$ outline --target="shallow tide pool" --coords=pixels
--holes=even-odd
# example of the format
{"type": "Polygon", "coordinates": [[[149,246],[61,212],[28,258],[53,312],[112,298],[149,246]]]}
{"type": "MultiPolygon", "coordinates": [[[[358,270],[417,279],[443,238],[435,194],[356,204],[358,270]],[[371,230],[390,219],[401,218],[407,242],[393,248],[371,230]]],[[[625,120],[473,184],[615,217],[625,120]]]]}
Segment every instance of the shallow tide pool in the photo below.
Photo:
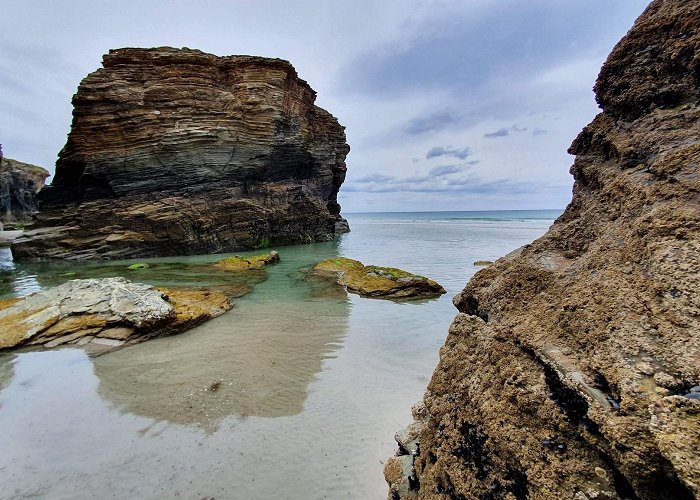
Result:
{"type": "Polygon", "coordinates": [[[0,498],[174,498],[384,498],[387,490],[382,475],[383,461],[397,449],[392,435],[410,422],[410,406],[422,397],[455,311],[450,300],[476,271],[474,260],[493,260],[543,234],[559,212],[540,212],[505,216],[459,217],[449,215],[383,214],[349,216],[352,232],[333,242],[278,248],[283,261],[260,274],[243,277],[222,274],[206,266],[221,255],[147,260],[151,267],[136,272],[125,269],[130,262],[82,265],[22,265],[11,262],[7,251],[0,248],[0,296],[21,295],[75,278],[118,275],[163,286],[203,286],[225,290],[234,297],[252,288],[251,293],[234,299],[233,310],[186,333],[147,342],[92,358],[78,348],[0,353],[0,498]],[[449,291],[440,299],[401,303],[350,296],[333,283],[309,277],[304,271],[317,262],[340,254],[370,264],[389,265],[434,278],[449,291]]]}

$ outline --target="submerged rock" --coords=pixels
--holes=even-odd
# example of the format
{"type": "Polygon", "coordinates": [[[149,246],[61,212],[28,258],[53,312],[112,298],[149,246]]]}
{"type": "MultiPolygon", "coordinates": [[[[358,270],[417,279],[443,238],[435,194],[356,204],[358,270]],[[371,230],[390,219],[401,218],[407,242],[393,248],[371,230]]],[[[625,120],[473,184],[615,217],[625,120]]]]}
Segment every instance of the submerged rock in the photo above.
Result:
{"type": "MultiPolygon", "coordinates": [[[[597,99],[603,110],[577,137],[569,151],[577,156],[571,171],[575,180],[572,202],[544,237],[479,272],[453,301],[460,312],[453,322],[424,399],[427,418],[419,434],[419,455],[412,460],[420,497],[549,499],[554,498],[591,498],[690,499],[700,497],[700,401],[687,396],[700,381],[700,141],[700,92],[698,66],[700,54],[700,0],[683,1],[655,0],[607,59],[596,84],[597,99]]],[[[394,463],[388,472],[393,482],[390,498],[403,497],[406,483],[395,475],[399,469],[394,463]]]]}
{"type": "Polygon", "coordinates": [[[314,273],[322,275],[331,275],[336,277],[339,284],[345,286],[348,291],[365,297],[393,299],[420,298],[432,298],[446,293],[445,289],[437,283],[425,277],[417,275],[395,268],[375,266],[364,266],[360,261],[340,257],[322,261],[314,267],[314,273]]]}
{"type": "Polygon", "coordinates": [[[38,211],[37,194],[42,188],[46,179],[49,175],[48,171],[41,167],[0,156],[0,230],[9,224],[23,224],[31,222],[33,214],[38,211]]]}
{"type": "Polygon", "coordinates": [[[112,50],[103,57],[103,67],[83,79],[73,100],[74,110],[71,132],[57,162],[54,183],[41,191],[39,198],[41,210],[35,227],[12,245],[15,260],[125,258],[230,252],[269,246],[328,240],[338,231],[347,231],[336,196],[346,174],[345,158],[349,150],[343,128],[330,113],[314,105],[316,94],[287,61],[251,56],[219,57],[196,50],[163,47],[150,49],[128,48],[112,50]]]}
{"type": "Polygon", "coordinates": [[[179,333],[221,314],[230,308],[230,303],[226,295],[216,292],[192,290],[164,289],[160,290],[148,285],[130,282],[124,278],[72,280],[62,285],[36,293],[22,299],[14,299],[0,302],[0,349],[37,345],[50,348],[69,343],[83,345],[90,343],[100,345],[115,346],[130,342],[136,342],[159,336],[179,333]]]}
{"type": "Polygon", "coordinates": [[[279,262],[281,257],[277,251],[271,251],[267,254],[246,257],[238,256],[228,257],[221,260],[214,264],[216,266],[229,271],[239,271],[246,270],[261,269],[268,265],[279,262]]]}

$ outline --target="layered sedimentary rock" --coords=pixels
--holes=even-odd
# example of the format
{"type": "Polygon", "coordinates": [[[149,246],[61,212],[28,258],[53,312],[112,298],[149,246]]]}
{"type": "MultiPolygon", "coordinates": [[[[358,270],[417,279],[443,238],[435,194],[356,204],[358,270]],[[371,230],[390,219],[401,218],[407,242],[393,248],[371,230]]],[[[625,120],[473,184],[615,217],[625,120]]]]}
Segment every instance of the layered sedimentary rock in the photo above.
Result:
{"type": "Polygon", "coordinates": [[[315,93],[287,61],[249,56],[219,57],[195,50],[166,48],[142,49],[127,48],[110,51],[103,59],[103,67],[84,78],[73,100],[74,107],[72,129],[58,160],[54,182],[41,192],[37,228],[12,245],[15,259],[84,259],[209,253],[322,240],[347,227],[341,216],[336,194],[346,175],[345,158],[349,150],[343,128],[331,114],[314,105],[315,93]]]}
{"type": "Polygon", "coordinates": [[[571,170],[575,180],[572,201],[545,236],[478,273],[454,300],[460,312],[452,325],[414,426],[397,439],[420,442],[389,461],[385,473],[394,497],[575,499],[596,498],[684,499],[700,497],[700,404],[697,385],[700,381],[700,35],[700,1],[655,0],[607,59],[594,89],[603,111],[576,138],[569,151],[577,157],[571,170]]]}
{"type": "Polygon", "coordinates": [[[37,194],[44,185],[45,180],[50,174],[44,168],[7,158],[0,158],[0,224],[17,223],[24,224],[31,221],[33,214],[37,212],[37,194]]]}

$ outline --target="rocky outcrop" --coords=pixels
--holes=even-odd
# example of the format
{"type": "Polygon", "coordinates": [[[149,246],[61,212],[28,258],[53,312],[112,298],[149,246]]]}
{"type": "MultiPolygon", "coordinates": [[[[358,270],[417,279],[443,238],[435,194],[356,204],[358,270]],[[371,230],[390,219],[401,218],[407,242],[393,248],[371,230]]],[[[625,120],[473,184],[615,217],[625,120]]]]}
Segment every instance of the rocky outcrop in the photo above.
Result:
{"type": "Polygon", "coordinates": [[[43,188],[45,179],[50,175],[44,168],[7,158],[0,158],[0,226],[10,224],[24,224],[30,222],[37,211],[37,193],[43,188]]]}
{"type": "Polygon", "coordinates": [[[323,260],[314,267],[314,274],[322,276],[330,276],[336,279],[337,283],[345,287],[348,292],[371,298],[394,299],[409,299],[434,298],[446,293],[445,289],[436,282],[425,277],[394,268],[377,266],[365,266],[359,261],[342,257],[323,260]]]}
{"type": "Polygon", "coordinates": [[[103,68],[85,77],[73,99],[74,108],[72,130],[58,160],[53,184],[40,192],[41,211],[35,228],[13,244],[14,259],[85,259],[213,253],[329,239],[344,226],[336,196],[346,174],[345,158],[349,150],[343,128],[331,114],[314,105],[315,93],[287,61],[249,56],[219,57],[195,50],[166,48],[143,49],[127,48],[110,51],[103,59],[103,68]]]}
{"type": "Polygon", "coordinates": [[[115,278],[72,280],[59,286],[33,294],[22,299],[12,299],[0,303],[0,349],[30,346],[56,347],[65,344],[88,345],[93,348],[114,347],[143,341],[151,338],[179,333],[221,314],[231,307],[228,297],[220,292],[179,289],[157,289],[148,285],[137,283],[119,277],[115,278]]]}
{"type": "Polygon", "coordinates": [[[452,325],[424,399],[426,417],[418,419],[419,450],[407,460],[392,459],[387,475],[394,497],[575,499],[596,498],[685,499],[700,497],[700,402],[691,390],[700,380],[700,1],[654,0],[609,57],[595,86],[602,113],[576,137],[569,151],[577,157],[571,170],[575,180],[572,202],[544,237],[479,272],[453,301],[460,312],[452,325]],[[408,474],[397,474],[406,460],[412,465],[408,474]]]}

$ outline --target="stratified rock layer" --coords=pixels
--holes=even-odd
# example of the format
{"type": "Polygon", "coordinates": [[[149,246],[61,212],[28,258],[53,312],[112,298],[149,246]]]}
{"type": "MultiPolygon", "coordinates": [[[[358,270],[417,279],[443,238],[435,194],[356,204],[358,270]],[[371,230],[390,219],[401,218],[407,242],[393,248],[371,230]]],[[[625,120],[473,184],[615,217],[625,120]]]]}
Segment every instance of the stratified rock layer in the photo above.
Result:
{"type": "Polygon", "coordinates": [[[572,202],[544,237],[479,272],[454,300],[460,312],[453,323],[425,397],[425,412],[415,419],[421,429],[414,470],[403,474],[396,458],[386,474],[396,497],[559,499],[611,498],[684,499],[700,497],[700,402],[695,388],[700,378],[700,66],[700,0],[652,2],[602,68],[595,90],[603,111],[578,136],[569,151],[577,156],[571,171],[575,179],[572,202]]]}
{"type": "Polygon", "coordinates": [[[248,56],[219,57],[195,50],[166,48],[144,49],[115,49],[103,57],[103,68],[85,77],[74,97],[73,125],[68,140],[59,157],[54,182],[41,192],[38,226],[13,245],[15,259],[83,259],[211,253],[328,239],[347,226],[341,216],[336,194],[345,177],[345,158],[349,150],[342,125],[326,111],[314,105],[315,93],[287,61],[248,56]]]}
{"type": "Polygon", "coordinates": [[[49,176],[49,172],[41,167],[6,158],[0,158],[0,223],[19,223],[23,224],[31,221],[33,214],[37,212],[37,194],[44,184],[45,179],[49,176]]]}

